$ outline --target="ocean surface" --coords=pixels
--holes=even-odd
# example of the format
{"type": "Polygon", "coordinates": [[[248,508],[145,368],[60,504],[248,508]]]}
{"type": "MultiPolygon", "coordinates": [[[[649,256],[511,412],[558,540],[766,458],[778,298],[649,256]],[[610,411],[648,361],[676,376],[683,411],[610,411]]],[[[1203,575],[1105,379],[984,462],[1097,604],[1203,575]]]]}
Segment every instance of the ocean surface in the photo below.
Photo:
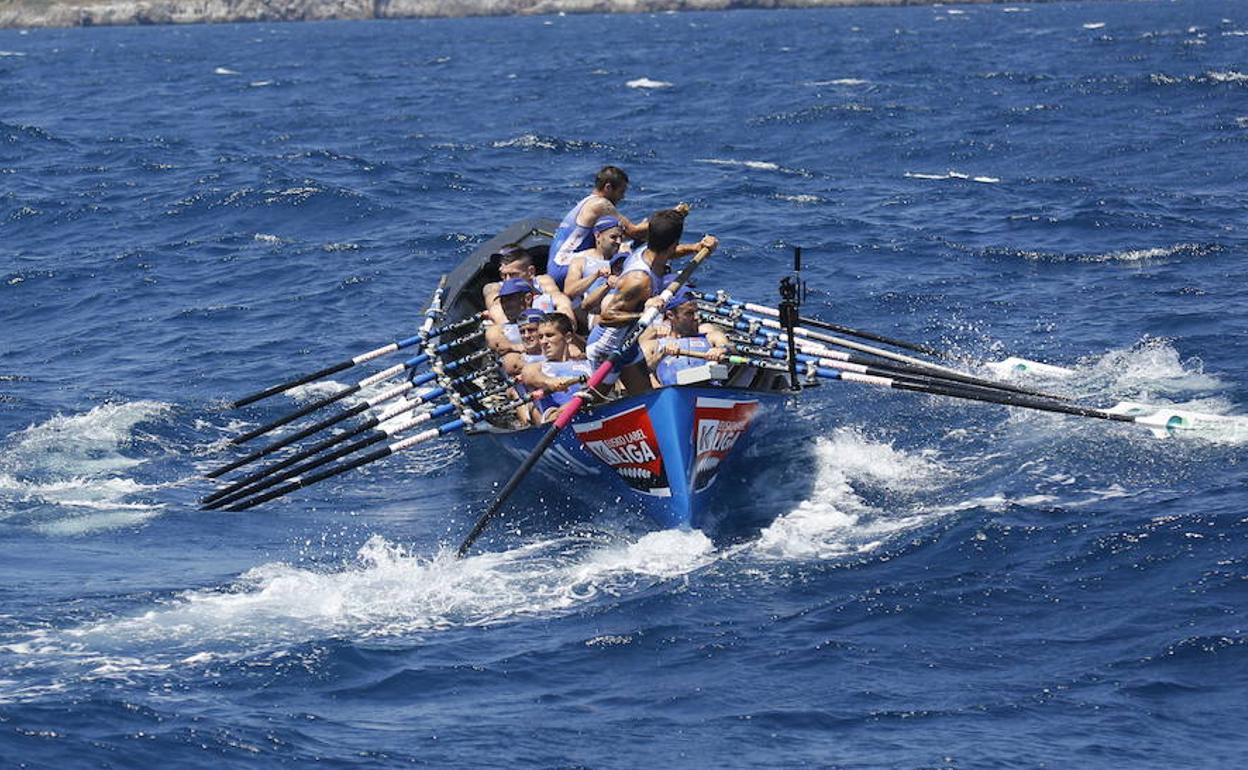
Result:
{"type": "Polygon", "coordinates": [[[1238,440],[1158,439],[1142,428],[836,383],[804,393],[724,499],[748,521],[730,534],[656,530],[600,501],[534,480],[464,561],[451,553],[515,462],[459,437],[429,444],[243,513],[197,510],[230,436],[288,410],[324,385],[232,412],[230,399],[414,333],[438,276],[514,219],[566,212],[604,162],[625,166],[634,182],[621,208],[635,219],[684,199],[694,205],[688,232],[721,237],[700,284],[768,304],[799,245],[811,291],[804,313],[956,351],[969,368],[1013,354],[1076,368],[1070,381],[1036,383],[1105,407],[1125,398],[1237,415],[1248,411],[1248,6],[1229,0],[1184,0],[452,20],[0,31],[0,768],[444,767],[603,768],[1231,768],[1248,757],[1248,448],[1238,440]]]}

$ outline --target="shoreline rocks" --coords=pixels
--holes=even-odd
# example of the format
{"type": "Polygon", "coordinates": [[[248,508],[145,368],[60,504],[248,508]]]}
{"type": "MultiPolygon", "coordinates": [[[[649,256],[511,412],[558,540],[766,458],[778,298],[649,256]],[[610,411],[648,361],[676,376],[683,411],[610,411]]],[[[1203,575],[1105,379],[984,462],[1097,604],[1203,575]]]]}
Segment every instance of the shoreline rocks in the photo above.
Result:
{"type": "MultiPolygon", "coordinates": [[[[533,15],[564,13],[636,13],[677,11],[838,7],[862,5],[889,6],[931,4],[940,0],[82,0],[68,3],[44,0],[9,0],[0,3],[0,28],[100,26],[170,24],[421,18],[449,18],[473,16],[533,15]]],[[[1002,0],[961,0],[961,2],[990,3],[1002,0]]]]}

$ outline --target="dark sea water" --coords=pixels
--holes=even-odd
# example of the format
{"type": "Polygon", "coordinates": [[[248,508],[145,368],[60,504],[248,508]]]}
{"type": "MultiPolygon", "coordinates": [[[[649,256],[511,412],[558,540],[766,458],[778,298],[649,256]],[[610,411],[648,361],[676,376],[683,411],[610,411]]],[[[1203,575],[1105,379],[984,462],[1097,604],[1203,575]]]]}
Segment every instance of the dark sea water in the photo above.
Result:
{"type": "Polygon", "coordinates": [[[228,399],[413,333],[438,275],[514,219],[564,213],[604,162],[624,165],[634,180],[623,210],[634,218],[684,199],[695,205],[689,228],[723,240],[700,280],[769,303],[793,245],[805,247],[810,315],[958,350],[971,363],[1017,354],[1078,369],[1060,388],[1099,406],[1129,398],[1233,414],[1248,411],[1248,6],[1229,0],[1178,1],[0,32],[0,767],[399,767],[1235,768],[1248,754],[1248,494],[1242,442],[1157,439],[1143,429],[836,383],[806,394],[728,499],[752,523],[729,537],[659,530],[535,481],[466,561],[450,552],[515,462],[452,438],[240,514],[197,510],[228,436],[292,408],[290,397],[230,413],[228,399]]]}

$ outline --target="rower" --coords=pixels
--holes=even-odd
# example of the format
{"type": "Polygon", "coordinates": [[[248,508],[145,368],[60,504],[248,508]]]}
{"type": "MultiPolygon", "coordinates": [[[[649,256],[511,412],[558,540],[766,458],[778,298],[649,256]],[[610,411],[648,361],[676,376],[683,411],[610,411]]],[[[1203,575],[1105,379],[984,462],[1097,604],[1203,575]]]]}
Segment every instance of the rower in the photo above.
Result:
{"type": "MultiPolygon", "coordinates": [[[[623,342],[646,308],[657,302],[663,286],[662,278],[670,260],[682,255],[694,253],[703,248],[713,251],[719,243],[714,236],[706,235],[696,244],[679,244],[686,214],[678,208],[660,211],[649,218],[649,242],[632,253],[623,266],[616,294],[603,308],[599,324],[591,333],[587,350],[591,364],[597,366],[607,359],[623,342]]],[[[629,395],[636,395],[652,389],[643,353],[634,345],[620,356],[619,377],[629,395]]],[[[616,377],[610,377],[605,382],[612,385],[616,377]]]]}
{"type": "Polygon", "coordinates": [[[531,390],[542,389],[546,394],[535,406],[534,423],[549,422],[583,385],[592,373],[589,362],[582,357],[577,357],[572,347],[573,337],[572,325],[564,315],[557,313],[547,314],[539,326],[538,333],[545,361],[525,365],[520,378],[525,387],[531,390]]]}
{"type": "Polygon", "coordinates": [[[542,311],[532,308],[526,308],[519,313],[515,326],[520,340],[520,350],[511,349],[498,351],[500,363],[505,373],[510,377],[518,377],[525,365],[543,361],[538,331],[538,327],[545,315],[542,311]]]}
{"type": "Polygon", "coordinates": [[[635,224],[631,222],[616,209],[625,196],[629,185],[628,174],[616,166],[607,165],[596,174],[593,191],[576,204],[564,217],[557,229],[551,243],[547,271],[561,288],[566,285],[566,279],[574,254],[594,247],[595,241],[592,228],[600,218],[609,216],[617,219],[626,238],[640,240],[647,238],[648,224],[645,220],[635,224]]]}
{"type": "Polygon", "coordinates": [[[703,365],[707,361],[721,362],[731,349],[731,345],[723,331],[713,324],[699,322],[697,301],[687,288],[681,288],[665,307],[664,317],[670,329],[669,335],[643,341],[642,347],[655,384],[659,387],[677,384],[677,374],[682,370],[703,365]]]}
{"type": "Polygon", "coordinates": [[[576,252],[572,257],[564,284],[564,294],[573,301],[580,299],[597,281],[606,279],[611,273],[611,261],[620,252],[624,237],[623,227],[616,216],[603,216],[592,227],[594,244],[591,248],[576,252]]]}
{"type": "Polygon", "coordinates": [[[531,306],[544,312],[563,312],[575,321],[575,315],[571,301],[562,293],[553,279],[548,275],[539,275],[531,255],[524,248],[514,245],[505,247],[490,257],[498,260],[498,269],[501,282],[487,284],[482,291],[486,307],[495,323],[500,325],[508,322],[498,300],[498,293],[502,283],[509,279],[522,279],[533,285],[536,290],[531,306]]]}
{"type": "Polygon", "coordinates": [[[531,308],[533,299],[537,294],[537,289],[527,280],[520,278],[507,278],[497,290],[498,305],[503,319],[501,323],[497,323],[485,329],[485,340],[488,346],[501,356],[510,353],[521,354],[525,352],[523,339],[517,322],[522,312],[531,308]]]}

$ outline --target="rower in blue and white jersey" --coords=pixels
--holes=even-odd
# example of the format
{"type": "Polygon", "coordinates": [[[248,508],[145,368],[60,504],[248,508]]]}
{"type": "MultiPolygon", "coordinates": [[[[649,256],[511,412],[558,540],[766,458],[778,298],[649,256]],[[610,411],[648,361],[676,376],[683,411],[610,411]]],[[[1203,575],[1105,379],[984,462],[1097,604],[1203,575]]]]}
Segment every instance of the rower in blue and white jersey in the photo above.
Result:
{"type": "MultiPolygon", "coordinates": [[[[702,248],[713,251],[719,243],[713,236],[705,236],[698,244],[679,244],[686,213],[678,208],[658,212],[649,218],[650,228],[649,243],[633,252],[623,266],[616,293],[603,307],[599,325],[592,333],[586,350],[592,365],[598,365],[614,354],[618,363],[616,370],[628,393],[634,396],[651,390],[650,377],[640,350],[635,344],[626,350],[617,352],[647,307],[656,301],[663,288],[662,277],[669,261],[683,254],[691,254],[702,248]]],[[[609,377],[605,382],[612,385],[616,377],[609,377]]]]}
{"type": "Polygon", "coordinates": [[[486,284],[482,292],[486,307],[493,322],[502,325],[510,322],[503,311],[499,299],[499,290],[503,282],[512,279],[524,280],[534,287],[534,296],[529,306],[547,312],[563,312],[575,321],[575,316],[571,301],[561,292],[555,282],[547,275],[539,275],[531,255],[523,248],[516,246],[507,246],[491,257],[497,260],[501,282],[486,284]]]}
{"type": "Polygon", "coordinates": [[[686,288],[682,288],[665,307],[664,317],[671,330],[668,335],[644,341],[642,347],[654,378],[654,383],[659,387],[677,384],[677,376],[680,371],[704,365],[708,361],[721,361],[731,349],[730,343],[722,330],[712,324],[699,323],[696,300],[686,288]]]}
{"type": "Polygon", "coordinates": [[[520,377],[524,386],[530,390],[542,389],[546,392],[534,407],[537,411],[532,420],[535,424],[549,421],[582,387],[592,373],[589,362],[583,358],[576,358],[571,346],[574,338],[571,323],[560,313],[546,315],[537,331],[545,360],[525,366],[520,377]]]}
{"type": "Polygon", "coordinates": [[[647,238],[648,224],[645,220],[634,225],[616,209],[625,196],[629,183],[628,175],[620,168],[613,166],[605,166],[596,174],[594,190],[576,204],[563,218],[552,239],[547,266],[547,272],[561,288],[565,287],[567,275],[573,258],[577,253],[595,247],[593,228],[600,218],[609,216],[617,219],[626,238],[641,240],[647,238]]]}
{"type": "Polygon", "coordinates": [[[601,218],[593,225],[592,232],[594,241],[592,246],[573,255],[563,286],[565,295],[572,301],[574,308],[581,306],[581,300],[596,282],[605,280],[611,273],[611,263],[620,253],[624,240],[623,229],[618,218],[610,215],[601,218]]]}

